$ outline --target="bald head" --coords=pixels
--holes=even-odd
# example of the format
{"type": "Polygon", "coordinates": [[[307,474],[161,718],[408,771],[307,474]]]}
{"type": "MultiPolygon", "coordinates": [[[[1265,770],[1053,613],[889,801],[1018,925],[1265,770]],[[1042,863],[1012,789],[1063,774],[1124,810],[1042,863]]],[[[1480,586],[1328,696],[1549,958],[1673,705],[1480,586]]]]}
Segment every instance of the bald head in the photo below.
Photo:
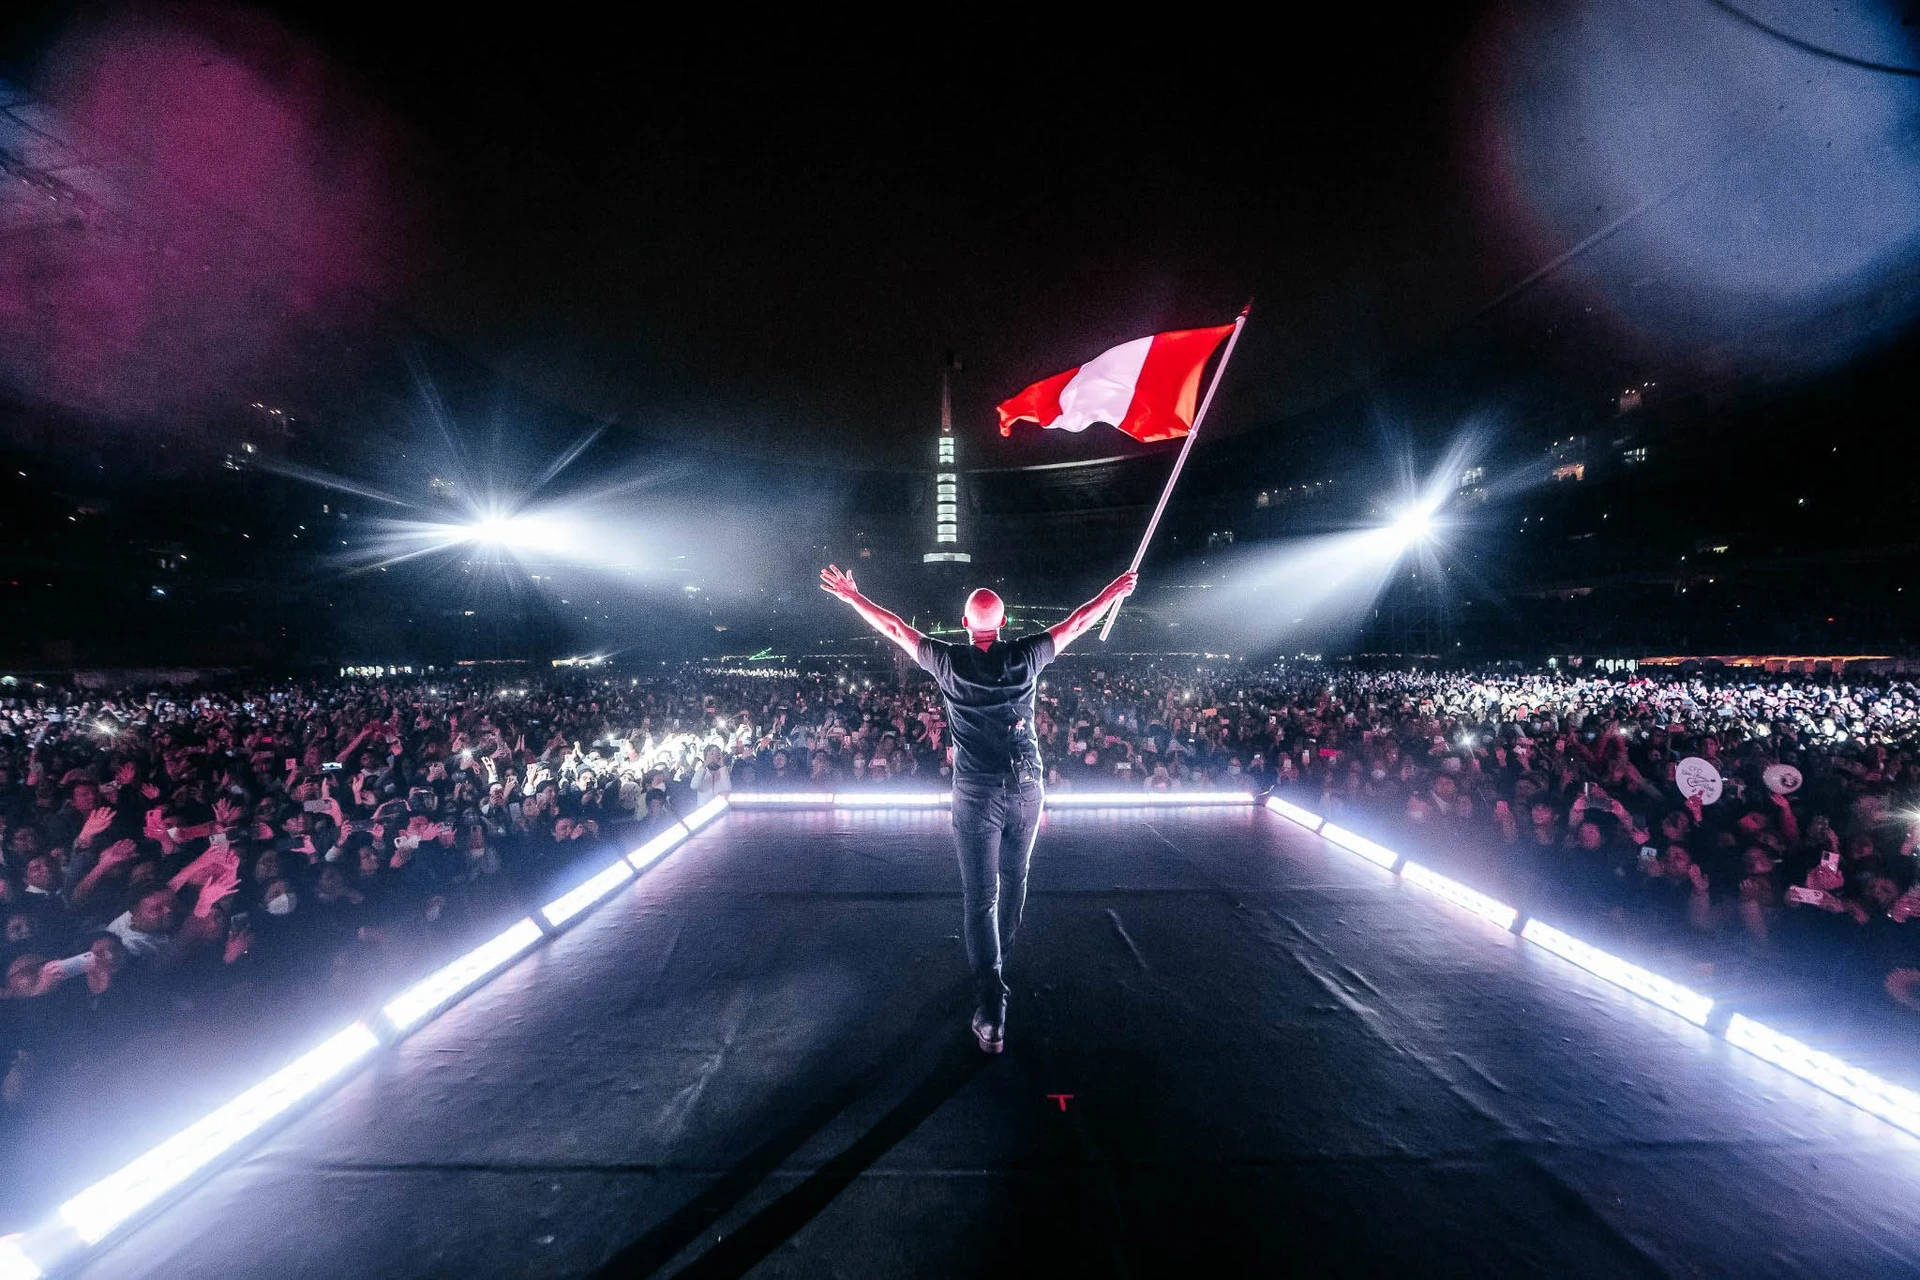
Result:
{"type": "Polygon", "coordinates": [[[963,613],[963,625],[973,637],[991,637],[999,631],[1004,623],[1004,606],[1000,597],[990,589],[981,588],[972,592],[967,599],[963,613]]]}

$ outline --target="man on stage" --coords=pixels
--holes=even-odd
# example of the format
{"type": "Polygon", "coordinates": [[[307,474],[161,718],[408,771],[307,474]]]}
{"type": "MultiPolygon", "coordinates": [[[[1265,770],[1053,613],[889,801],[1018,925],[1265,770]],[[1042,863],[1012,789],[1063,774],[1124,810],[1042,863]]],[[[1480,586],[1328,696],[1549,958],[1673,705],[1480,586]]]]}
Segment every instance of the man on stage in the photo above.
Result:
{"type": "Polygon", "coordinates": [[[1033,719],[1038,675],[1058,654],[1136,588],[1138,574],[1126,572],[1055,627],[1008,642],[999,639],[1005,608],[996,593],[983,588],[970,593],[962,615],[970,643],[958,645],[929,638],[860,594],[851,575],[831,565],[821,572],[822,588],[851,605],[871,627],[903,649],[936,680],[946,700],[953,752],[952,821],[963,886],[963,934],[979,1001],[971,1026],[982,1051],[997,1055],[1004,1047],[1008,989],[1001,972],[1023,912],[1028,870],[1042,804],[1042,767],[1033,719]]]}

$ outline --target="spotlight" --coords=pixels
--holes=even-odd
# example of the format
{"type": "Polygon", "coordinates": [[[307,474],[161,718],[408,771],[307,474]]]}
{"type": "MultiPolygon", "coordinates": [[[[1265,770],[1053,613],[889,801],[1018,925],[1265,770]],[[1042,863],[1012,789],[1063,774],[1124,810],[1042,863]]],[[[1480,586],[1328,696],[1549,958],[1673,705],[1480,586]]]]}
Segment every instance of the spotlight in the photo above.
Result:
{"type": "Polygon", "coordinates": [[[580,521],[562,515],[521,513],[509,515],[491,513],[457,530],[467,540],[510,554],[542,553],[570,557],[587,555],[593,543],[580,521]]]}
{"type": "Polygon", "coordinates": [[[491,516],[469,525],[469,532],[474,540],[492,545],[501,545],[508,541],[511,535],[511,522],[503,517],[491,516]]]}
{"type": "Polygon", "coordinates": [[[1389,527],[1398,542],[1404,546],[1409,546],[1431,537],[1434,531],[1434,517],[1442,503],[1432,499],[1423,499],[1400,510],[1389,527]]]}

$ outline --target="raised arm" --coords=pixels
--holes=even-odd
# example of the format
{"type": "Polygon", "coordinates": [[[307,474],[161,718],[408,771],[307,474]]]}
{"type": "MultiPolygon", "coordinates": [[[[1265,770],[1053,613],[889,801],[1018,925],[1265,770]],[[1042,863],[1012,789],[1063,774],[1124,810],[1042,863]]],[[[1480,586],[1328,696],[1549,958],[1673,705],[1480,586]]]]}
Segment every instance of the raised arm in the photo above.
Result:
{"type": "Polygon", "coordinates": [[[901,648],[911,657],[917,658],[922,635],[894,614],[873,603],[859,592],[852,575],[831,565],[821,571],[822,589],[851,605],[870,626],[901,648]]]}
{"type": "Polygon", "coordinates": [[[1095,597],[1078,608],[1062,622],[1048,630],[1053,639],[1056,654],[1085,632],[1093,627],[1114,604],[1132,594],[1138,582],[1138,573],[1129,571],[1114,580],[1095,597]]]}

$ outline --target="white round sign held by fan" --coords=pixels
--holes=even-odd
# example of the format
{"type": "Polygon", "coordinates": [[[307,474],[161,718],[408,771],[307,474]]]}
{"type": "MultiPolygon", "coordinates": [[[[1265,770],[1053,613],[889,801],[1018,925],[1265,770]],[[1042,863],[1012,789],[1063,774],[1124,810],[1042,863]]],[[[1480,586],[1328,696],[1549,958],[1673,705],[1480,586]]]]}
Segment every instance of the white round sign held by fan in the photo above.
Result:
{"type": "Polygon", "coordinates": [[[1777,795],[1788,795],[1797,791],[1802,784],[1803,778],[1801,772],[1794,766],[1780,763],[1776,763],[1766,767],[1763,773],[1763,780],[1770,791],[1777,795]]]}
{"type": "Polygon", "coordinates": [[[1714,804],[1720,797],[1723,789],[1723,780],[1719,772],[1709,761],[1697,756],[1689,756],[1679,761],[1675,770],[1675,781],[1683,797],[1698,797],[1702,805],[1714,804]]]}

